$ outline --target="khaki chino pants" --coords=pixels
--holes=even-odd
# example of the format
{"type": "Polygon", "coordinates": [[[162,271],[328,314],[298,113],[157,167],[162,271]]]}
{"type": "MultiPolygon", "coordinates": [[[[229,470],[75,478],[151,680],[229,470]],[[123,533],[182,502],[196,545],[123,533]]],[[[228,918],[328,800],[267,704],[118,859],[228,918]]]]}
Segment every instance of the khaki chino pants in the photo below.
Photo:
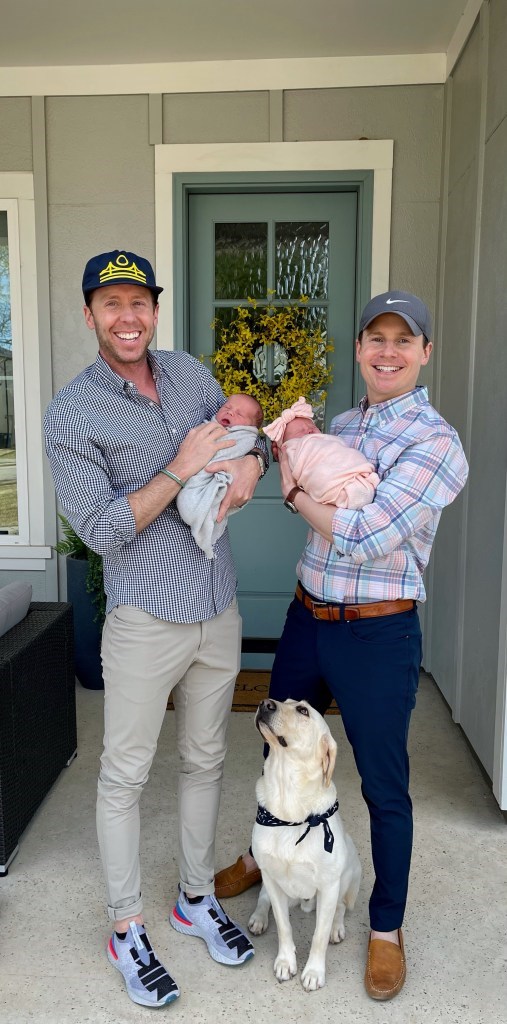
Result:
{"type": "Polygon", "coordinates": [[[140,831],[139,798],[149,775],[170,692],[174,700],[179,761],[179,868],[181,888],[199,896],[214,892],[214,848],[226,743],[226,735],[235,682],[240,666],[241,621],[235,600],[224,613],[202,623],[179,624],[163,621],[137,608],[124,605],[114,608],[107,617],[102,639],[102,657],[105,688],[105,731],[98,786],[97,809],[97,831],[107,890],[108,912],[111,921],[132,917],[142,911],[139,853],[140,831]]]}

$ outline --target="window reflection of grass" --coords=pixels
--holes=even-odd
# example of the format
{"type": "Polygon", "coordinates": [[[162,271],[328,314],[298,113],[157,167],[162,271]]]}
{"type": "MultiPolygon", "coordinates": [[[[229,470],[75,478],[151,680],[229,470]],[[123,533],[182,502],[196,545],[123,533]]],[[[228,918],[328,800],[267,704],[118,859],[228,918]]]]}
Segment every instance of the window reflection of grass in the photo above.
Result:
{"type": "Polygon", "coordinates": [[[215,228],[215,299],[242,300],[248,297],[261,298],[267,296],[267,223],[216,223],[215,228]]]}
{"type": "Polygon", "coordinates": [[[6,530],[11,533],[18,533],[18,527],[17,487],[15,482],[0,482],[0,530],[6,530]]]}

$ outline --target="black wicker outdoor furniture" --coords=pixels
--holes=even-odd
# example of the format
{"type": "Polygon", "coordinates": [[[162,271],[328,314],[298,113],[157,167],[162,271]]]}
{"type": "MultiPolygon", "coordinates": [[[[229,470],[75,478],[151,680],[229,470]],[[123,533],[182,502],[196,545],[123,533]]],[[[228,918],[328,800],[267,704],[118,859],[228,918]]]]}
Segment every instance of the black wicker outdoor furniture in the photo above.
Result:
{"type": "Polygon", "coordinates": [[[67,603],[32,602],[26,616],[0,638],[0,876],[6,875],[10,864],[17,851],[19,838],[61,771],[75,757],[77,745],[72,605],[67,603]]]}

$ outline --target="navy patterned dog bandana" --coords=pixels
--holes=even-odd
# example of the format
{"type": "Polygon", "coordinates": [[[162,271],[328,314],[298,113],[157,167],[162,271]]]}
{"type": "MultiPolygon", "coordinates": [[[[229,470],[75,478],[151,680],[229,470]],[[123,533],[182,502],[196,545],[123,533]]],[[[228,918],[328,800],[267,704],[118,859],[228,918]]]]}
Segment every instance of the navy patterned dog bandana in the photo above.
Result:
{"type": "Polygon", "coordinates": [[[326,812],[320,814],[310,815],[302,822],[290,822],[279,819],[271,814],[265,807],[258,805],[256,821],[260,825],[273,827],[276,826],[296,826],[308,824],[308,828],[296,842],[296,846],[307,836],[311,828],[315,827],[322,824],[324,831],[324,851],[331,853],[334,845],[334,836],[327,820],[335,814],[339,806],[338,799],[326,812]]]}

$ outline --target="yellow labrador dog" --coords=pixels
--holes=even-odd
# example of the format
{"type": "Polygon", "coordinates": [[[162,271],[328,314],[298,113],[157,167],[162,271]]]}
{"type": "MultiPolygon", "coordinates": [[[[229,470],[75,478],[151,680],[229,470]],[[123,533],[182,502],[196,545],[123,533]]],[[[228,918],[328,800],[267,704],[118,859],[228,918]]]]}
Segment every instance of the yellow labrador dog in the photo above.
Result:
{"type": "Polygon", "coordinates": [[[258,729],[270,748],[262,776],[257,783],[258,811],[252,839],[253,854],[262,872],[263,884],[256,908],[249,921],[250,932],[259,935],[267,929],[269,909],[272,905],[278,932],[279,946],[273,970],[279,982],[288,980],[297,973],[295,949],[289,917],[289,906],[300,903],[304,910],[312,910],[316,904],[316,924],[308,960],[301,974],[301,981],[306,992],[315,990],[325,985],[325,961],[328,942],[340,942],[345,936],[344,920],[345,910],[354,906],[360,884],[361,868],[357,852],[349,835],[345,833],[339,813],[335,787],[332,781],[337,746],[323,717],[305,701],[264,699],[259,706],[255,720],[258,729]]]}

